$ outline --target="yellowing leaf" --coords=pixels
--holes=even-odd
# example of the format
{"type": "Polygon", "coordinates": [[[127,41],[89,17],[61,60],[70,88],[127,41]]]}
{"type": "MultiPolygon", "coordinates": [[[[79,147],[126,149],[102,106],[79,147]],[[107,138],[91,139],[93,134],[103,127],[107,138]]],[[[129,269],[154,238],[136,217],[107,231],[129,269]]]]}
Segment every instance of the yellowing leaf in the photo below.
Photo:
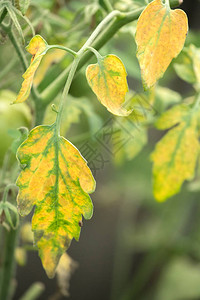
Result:
{"type": "Polygon", "coordinates": [[[199,90],[200,82],[200,49],[191,44],[188,48],[185,48],[182,52],[180,56],[180,58],[178,58],[178,62],[174,64],[174,67],[176,72],[179,77],[187,82],[194,84],[195,84],[196,87],[198,91],[199,90]]]}
{"type": "Polygon", "coordinates": [[[180,104],[182,105],[178,105],[174,106],[163,114],[156,122],[155,125],[158,129],[164,130],[169,128],[181,122],[184,117],[187,117],[190,111],[190,107],[184,104],[180,104]]]}
{"type": "Polygon", "coordinates": [[[12,103],[20,103],[25,101],[29,96],[33,81],[33,78],[43,56],[48,48],[48,46],[46,42],[41,36],[37,35],[36,36],[32,38],[29,44],[26,48],[27,51],[31,54],[32,54],[31,64],[23,75],[24,80],[22,84],[22,86],[16,100],[12,103]]]}
{"type": "Polygon", "coordinates": [[[157,126],[163,129],[173,126],[179,122],[179,124],[173,128],[158,142],[152,155],[152,159],[154,163],[153,169],[154,187],[154,196],[159,201],[163,201],[179,192],[182,185],[185,180],[190,180],[194,175],[195,168],[199,152],[198,130],[197,123],[198,115],[190,110],[186,115],[186,110],[182,109],[182,112],[178,113],[179,106],[176,107],[163,114],[158,122],[157,126]],[[166,121],[166,125],[160,126],[163,122],[164,125],[166,121]],[[168,116],[169,120],[166,120],[168,116]]]}
{"type": "Polygon", "coordinates": [[[159,78],[161,78],[169,65],[172,59],[176,57],[183,48],[188,28],[188,23],[186,14],[180,9],[171,10],[166,4],[163,4],[161,0],[154,0],[147,6],[140,16],[138,20],[136,33],[137,55],[140,65],[144,88],[150,88],[156,83],[159,78]]]}
{"type": "Polygon", "coordinates": [[[119,141],[116,145],[114,144],[113,146],[115,154],[115,162],[120,165],[125,160],[131,160],[139,154],[140,152],[144,147],[147,142],[147,132],[145,128],[141,125],[137,124],[137,122],[133,123],[130,119],[126,120],[126,118],[123,123],[123,127],[119,128],[119,141]],[[126,130],[129,130],[129,136],[128,138],[127,134],[126,130]]]}
{"type": "Polygon", "coordinates": [[[36,205],[32,223],[32,229],[34,233],[34,240],[37,245],[42,262],[47,274],[51,278],[54,276],[55,270],[61,256],[69,246],[72,239],[79,240],[80,230],[80,226],[82,219],[82,215],[87,219],[91,218],[93,211],[93,206],[90,198],[88,194],[94,191],[95,187],[95,182],[91,172],[87,166],[86,162],[75,147],[68,141],[62,137],[58,136],[55,124],[48,126],[38,126],[31,131],[27,140],[18,149],[17,156],[23,168],[18,178],[16,183],[19,188],[19,193],[17,198],[19,213],[23,216],[29,214],[33,206],[36,205]]]}
{"type": "Polygon", "coordinates": [[[128,87],[126,79],[127,74],[124,65],[118,57],[114,55],[108,55],[98,59],[98,63],[87,66],[86,75],[89,84],[93,91],[96,95],[101,103],[112,113],[119,116],[126,116],[130,114],[130,111],[128,111],[124,108],[122,106],[125,100],[125,96],[128,90],[128,87]]]}
{"type": "Polygon", "coordinates": [[[33,81],[35,85],[39,85],[40,83],[43,79],[46,74],[48,69],[53,63],[57,63],[61,61],[62,57],[63,58],[66,53],[65,51],[61,51],[60,49],[53,49],[45,55],[38,69],[38,71],[35,76],[33,81]]]}

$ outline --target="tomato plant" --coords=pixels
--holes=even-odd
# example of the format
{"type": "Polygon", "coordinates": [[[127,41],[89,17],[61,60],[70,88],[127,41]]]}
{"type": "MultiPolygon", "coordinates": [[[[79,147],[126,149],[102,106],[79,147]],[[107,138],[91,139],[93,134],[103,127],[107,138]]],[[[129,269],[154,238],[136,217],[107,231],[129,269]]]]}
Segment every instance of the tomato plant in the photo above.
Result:
{"type": "MultiPolygon", "coordinates": [[[[180,193],[184,182],[192,181],[199,172],[199,155],[200,49],[186,41],[188,30],[188,21],[186,13],[177,7],[182,3],[178,0],[130,1],[94,1],[85,7],[78,1],[66,5],[58,1],[35,1],[1,1],[0,6],[0,24],[3,36],[10,41],[3,46],[4,57],[8,56],[7,50],[13,45],[16,55],[4,69],[3,76],[8,76],[19,61],[24,70],[23,81],[9,82],[9,91],[1,90],[0,95],[1,133],[2,145],[1,176],[0,189],[2,197],[0,204],[0,213],[2,240],[4,246],[1,250],[2,261],[0,271],[0,298],[7,300],[11,295],[11,280],[16,259],[21,264],[25,263],[26,249],[34,240],[34,249],[37,249],[44,269],[49,279],[57,275],[59,289],[58,297],[67,296],[69,277],[76,264],[66,252],[73,239],[79,240],[83,219],[90,219],[93,214],[93,204],[89,194],[93,193],[96,187],[95,176],[99,168],[95,166],[94,160],[100,163],[101,169],[108,160],[103,157],[105,148],[112,155],[117,171],[143,152],[149,146],[148,133],[152,128],[163,131],[167,130],[154,145],[154,150],[151,149],[150,159],[152,163],[152,197],[160,203],[180,193]],[[179,92],[160,85],[173,65],[173,78],[179,77],[191,85],[192,92],[190,97],[183,97],[179,92]],[[24,217],[30,214],[34,207],[31,231],[24,233],[23,220],[19,226],[19,215],[24,217]],[[115,48],[112,43],[116,42],[116,34],[126,36],[127,31],[132,40],[115,48]],[[140,82],[140,89],[128,84],[127,78],[130,70],[132,80],[140,82]],[[15,164],[9,165],[9,151],[16,154],[15,164]],[[88,147],[88,139],[94,144],[88,147]],[[130,46],[135,51],[128,53],[130,46]],[[24,126],[31,127],[30,133],[24,126]],[[93,157],[87,157],[89,150],[93,157]],[[8,108],[8,101],[13,105],[8,108]],[[17,96],[13,91],[18,91],[17,96]]],[[[139,296],[141,291],[136,282],[134,286],[126,289],[118,295],[114,290],[112,295],[113,299],[132,299],[139,296]]],[[[41,293],[43,288],[37,284],[26,293],[37,293],[35,297],[41,293]]],[[[158,300],[163,292],[155,287],[154,292],[158,300]]],[[[123,220],[125,224],[129,218],[127,213],[123,220]]],[[[160,258],[167,256],[164,250],[160,258]]],[[[114,278],[113,286],[118,286],[114,278]]],[[[25,293],[24,299],[29,299],[25,293]]]]}

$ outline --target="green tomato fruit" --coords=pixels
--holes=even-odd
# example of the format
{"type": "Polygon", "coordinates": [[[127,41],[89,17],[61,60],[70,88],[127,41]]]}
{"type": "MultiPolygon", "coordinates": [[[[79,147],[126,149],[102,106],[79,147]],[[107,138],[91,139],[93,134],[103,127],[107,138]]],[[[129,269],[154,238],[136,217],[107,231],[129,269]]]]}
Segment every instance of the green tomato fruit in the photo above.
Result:
{"type": "MultiPolygon", "coordinates": [[[[12,105],[10,105],[16,97],[16,94],[8,90],[1,90],[0,93],[0,168],[2,165],[5,154],[12,143],[13,142],[13,138],[9,135],[9,131],[11,130],[15,130],[20,127],[23,126],[30,128],[31,122],[31,115],[29,107],[24,103],[12,105]]],[[[14,160],[12,156],[11,162],[15,161],[14,160]]]]}

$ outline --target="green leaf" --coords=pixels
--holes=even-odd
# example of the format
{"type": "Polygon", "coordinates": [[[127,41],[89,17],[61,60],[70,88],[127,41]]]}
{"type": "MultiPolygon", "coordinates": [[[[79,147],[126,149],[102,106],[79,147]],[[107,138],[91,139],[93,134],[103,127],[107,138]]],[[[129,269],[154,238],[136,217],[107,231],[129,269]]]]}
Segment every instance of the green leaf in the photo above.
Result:
{"type": "Polygon", "coordinates": [[[21,127],[17,130],[18,134],[18,135],[12,143],[11,147],[11,151],[15,154],[16,154],[17,150],[21,144],[25,141],[25,138],[26,140],[28,136],[28,132],[29,132],[27,128],[25,127],[21,127]]]}
{"type": "Polygon", "coordinates": [[[91,200],[88,194],[93,192],[95,188],[95,182],[91,172],[87,166],[86,162],[77,149],[68,141],[57,134],[56,124],[49,126],[38,126],[31,131],[28,137],[18,150],[17,155],[19,161],[23,168],[18,178],[16,183],[19,188],[19,193],[17,199],[19,213],[23,216],[29,214],[35,204],[34,215],[32,221],[32,229],[34,233],[34,239],[39,251],[42,262],[47,274],[51,278],[54,276],[57,265],[61,256],[69,246],[73,238],[79,240],[80,230],[80,224],[82,220],[82,215],[87,219],[92,218],[93,208],[91,200]]]}
{"type": "Polygon", "coordinates": [[[21,11],[23,15],[25,15],[27,10],[28,10],[28,8],[30,4],[30,0],[19,0],[20,11],[21,11]]]}
{"type": "Polygon", "coordinates": [[[143,148],[146,145],[147,141],[147,131],[143,125],[137,120],[137,116],[132,115],[133,113],[129,116],[131,117],[124,118],[120,120],[118,117],[117,122],[117,126],[116,130],[117,134],[113,140],[113,151],[115,154],[114,158],[115,158],[115,163],[120,164],[125,160],[132,160],[143,148]]]}
{"type": "Polygon", "coordinates": [[[178,104],[182,99],[181,95],[177,92],[168,88],[159,86],[156,86],[155,91],[155,100],[153,105],[158,112],[161,113],[165,111],[169,106],[176,104],[178,104]]]}
{"type": "Polygon", "coordinates": [[[23,43],[25,42],[23,32],[17,18],[14,10],[11,4],[9,2],[7,5],[6,3],[6,8],[10,17],[13,22],[13,23],[17,30],[19,34],[22,39],[23,43]]]}
{"type": "Polygon", "coordinates": [[[178,193],[182,185],[185,180],[190,180],[193,178],[196,164],[199,153],[198,128],[198,111],[190,109],[186,106],[182,105],[177,105],[162,115],[156,123],[157,128],[162,129],[167,129],[175,125],[178,125],[169,130],[168,132],[157,144],[155,149],[151,156],[154,163],[153,168],[153,176],[154,196],[159,201],[163,201],[172,196],[178,193]]]}
{"type": "Polygon", "coordinates": [[[174,65],[175,70],[178,76],[183,80],[187,82],[192,84],[196,84],[200,87],[200,49],[195,47],[194,45],[190,45],[187,49],[186,47],[180,57],[174,65]]]}

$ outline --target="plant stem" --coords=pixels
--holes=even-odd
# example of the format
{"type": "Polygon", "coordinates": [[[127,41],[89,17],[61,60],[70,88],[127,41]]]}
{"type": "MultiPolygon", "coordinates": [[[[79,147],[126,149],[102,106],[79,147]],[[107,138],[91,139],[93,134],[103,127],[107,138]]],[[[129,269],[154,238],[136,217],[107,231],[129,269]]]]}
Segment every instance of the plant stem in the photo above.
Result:
{"type": "Polygon", "coordinates": [[[18,230],[16,230],[10,229],[10,233],[4,229],[5,237],[5,244],[3,258],[3,264],[1,268],[0,275],[0,299],[5,300],[9,299],[10,287],[12,276],[14,270],[15,262],[14,255],[16,243],[17,242],[18,230]]]}
{"type": "Polygon", "coordinates": [[[101,32],[107,23],[108,23],[114,18],[121,15],[121,13],[120,12],[115,10],[116,11],[112,11],[109,15],[108,14],[97,27],[86,42],[80,50],[79,53],[84,52],[87,47],[91,46],[94,41],[98,36],[101,32]]]}
{"type": "Polygon", "coordinates": [[[195,100],[192,110],[195,111],[199,110],[200,102],[200,93],[198,93],[195,98],[196,98],[196,102],[195,100]]]}
{"type": "Polygon", "coordinates": [[[17,60],[16,56],[15,58],[14,56],[13,59],[11,59],[0,73],[0,80],[8,74],[16,64],[17,60]]]}
{"type": "Polygon", "coordinates": [[[2,23],[7,14],[7,10],[8,9],[4,8],[0,18],[0,25],[2,23]]]}
{"type": "MultiPolygon", "coordinates": [[[[112,20],[106,27],[98,36],[89,46],[91,46],[97,50],[98,50],[104,46],[118,31],[121,28],[125,25],[135,20],[137,20],[141,13],[144,9],[146,7],[142,7],[127,13],[122,13],[118,12],[118,16],[115,16],[114,20],[112,20]]],[[[47,105],[55,98],[60,91],[64,84],[71,68],[71,66],[69,66],[41,93],[42,101],[47,105]]],[[[78,70],[80,70],[89,60],[92,56],[92,55],[93,54],[88,52],[83,56],[81,60],[77,69],[78,70]]],[[[170,3],[171,7],[176,7],[180,5],[179,0],[171,0],[170,3]]],[[[109,15],[107,17],[111,15],[109,13],[109,15]]]]}
{"type": "Polygon", "coordinates": [[[24,53],[16,37],[13,32],[11,27],[9,26],[7,26],[3,24],[1,24],[1,25],[3,29],[8,35],[9,38],[15,49],[22,64],[24,71],[27,69],[28,65],[28,63],[24,53]]]}
{"type": "MultiPolygon", "coordinates": [[[[8,28],[6,32],[7,32],[8,35],[10,40],[14,47],[21,61],[24,70],[25,72],[28,67],[28,63],[25,55],[22,48],[13,32],[11,28],[8,28]]],[[[33,85],[31,91],[33,97],[35,101],[39,101],[40,100],[40,96],[39,96],[37,91],[33,85]]],[[[5,30],[5,27],[4,28],[5,30]]]]}
{"type": "MultiPolygon", "coordinates": [[[[2,27],[4,31],[8,34],[9,38],[17,53],[25,72],[28,67],[28,63],[26,57],[22,48],[12,30],[10,27],[11,26],[6,26],[3,24],[1,24],[2,27]]],[[[35,103],[35,125],[40,125],[42,122],[43,121],[46,108],[47,104],[46,106],[41,100],[41,97],[38,92],[34,85],[33,85],[31,89],[31,93],[35,103]]]]}
{"type": "Polygon", "coordinates": [[[78,56],[77,58],[75,58],[72,64],[71,69],[64,88],[61,99],[57,116],[56,121],[56,129],[58,134],[60,134],[60,127],[62,118],[63,108],[64,110],[65,99],[68,93],[74,76],[80,59],[78,56]]]}
{"type": "Polygon", "coordinates": [[[112,12],[113,10],[113,8],[109,0],[102,0],[102,3],[105,8],[107,12],[112,12]]]}
{"type": "Polygon", "coordinates": [[[97,59],[97,60],[101,60],[102,58],[102,57],[97,50],[92,47],[89,47],[85,50],[88,50],[94,53],[97,59]]]}
{"type": "Polygon", "coordinates": [[[99,34],[107,23],[115,17],[120,14],[118,11],[114,11],[108,15],[97,27],[85,43],[80,50],[76,54],[76,56],[73,62],[68,76],[67,81],[64,88],[61,99],[57,116],[56,121],[56,130],[59,135],[60,133],[60,128],[62,117],[63,108],[64,108],[65,99],[68,93],[72,82],[79,63],[84,53],[93,42],[95,39],[99,34]]]}
{"type": "Polygon", "coordinates": [[[38,299],[38,297],[42,294],[45,289],[45,287],[43,283],[39,282],[35,282],[35,283],[30,286],[30,287],[25,293],[19,300],[34,300],[38,299]]]}
{"type": "Polygon", "coordinates": [[[78,55],[77,54],[76,52],[69,48],[59,45],[52,45],[48,46],[48,48],[49,50],[54,48],[66,51],[67,52],[68,52],[74,56],[78,55]]]}

